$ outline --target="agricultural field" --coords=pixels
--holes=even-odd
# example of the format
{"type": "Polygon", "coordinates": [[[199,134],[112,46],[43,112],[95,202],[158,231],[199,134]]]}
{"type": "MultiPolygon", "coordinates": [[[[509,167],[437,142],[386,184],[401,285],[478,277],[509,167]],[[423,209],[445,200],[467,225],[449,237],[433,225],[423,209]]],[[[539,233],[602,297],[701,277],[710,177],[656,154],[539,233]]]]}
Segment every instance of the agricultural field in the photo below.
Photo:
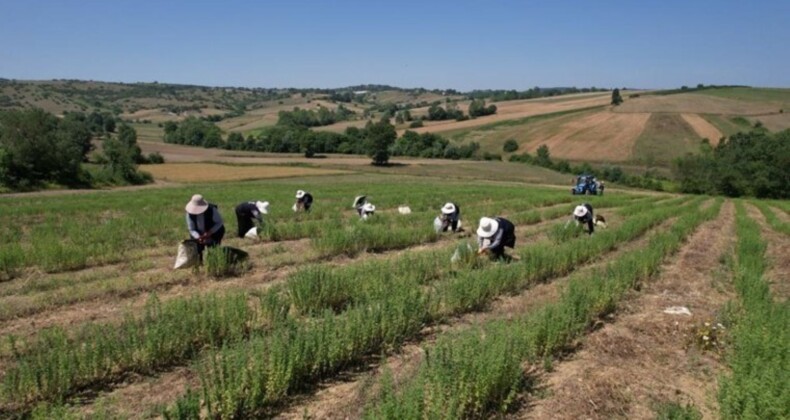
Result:
{"type": "Polygon", "coordinates": [[[659,92],[623,91],[624,103],[616,107],[607,106],[608,95],[569,95],[556,99],[553,104],[547,99],[501,103],[508,111],[498,112],[495,119],[491,116],[468,121],[431,123],[416,131],[436,131],[460,144],[471,141],[478,142],[484,152],[504,154],[502,147],[507,140],[515,140],[520,148],[513,153],[534,153],[542,144],[548,146],[553,157],[573,162],[614,163],[621,165],[633,165],[667,167],[674,157],[697,152],[703,139],[707,139],[714,146],[722,137],[748,131],[757,123],[774,132],[790,128],[790,117],[784,111],[790,98],[790,89],[718,88],[689,93],[663,95],[659,92]],[[589,102],[598,97],[598,102],[589,102]],[[570,108],[556,108],[563,105],[570,108]]]}
{"type": "Polygon", "coordinates": [[[586,198],[609,223],[589,237],[567,221],[579,199],[566,190],[519,182],[405,176],[391,173],[366,173],[223,182],[183,180],[186,185],[134,191],[113,191],[55,196],[39,194],[0,198],[0,231],[6,240],[0,253],[0,417],[59,418],[481,418],[499,415],[515,418],[573,418],[656,417],[675,411],[729,418],[779,418],[788,416],[782,368],[788,345],[787,279],[790,219],[787,202],[743,200],[618,191],[586,198]],[[204,267],[172,271],[176,245],[186,237],[183,205],[197,192],[219,206],[228,229],[223,243],[249,252],[249,261],[230,267],[208,251],[204,267]],[[491,215],[505,216],[518,227],[513,262],[474,257],[476,220],[491,215]],[[272,202],[258,241],[237,238],[233,206],[248,199],[272,202]],[[465,233],[437,235],[431,224],[443,202],[458,202],[465,233]],[[290,209],[296,189],[306,189],[317,198],[312,213],[295,214],[290,209]],[[353,196],[363,194],[378,207],[374,218],[361,222],[351,207],[353,196]],[[689,315],[664,313],[671,307],[686,307],[689,315]],[[400,205],[410,206],[411,215],[398,214],[400,205]]]}

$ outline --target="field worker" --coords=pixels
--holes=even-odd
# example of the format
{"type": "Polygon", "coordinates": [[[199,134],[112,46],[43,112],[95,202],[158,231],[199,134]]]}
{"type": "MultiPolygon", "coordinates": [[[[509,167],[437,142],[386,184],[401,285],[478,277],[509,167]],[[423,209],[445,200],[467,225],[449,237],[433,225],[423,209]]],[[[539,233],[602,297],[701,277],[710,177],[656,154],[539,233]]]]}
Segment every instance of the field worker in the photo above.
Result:
{"type": "Polygon", "coordinates": [[[588,234],[592,235],[594,232],[594,220],[593,209],[591,205],[587,203],[583,203],[582,205],[576,206],[573,212],[573,217],[578,224],[587,224],[588,230],[588,234]]]}
{"type": "Polygon", "coordinates": [[[262,215],[268,214],[269,202],[254,201],[256,202],[245,202],[236,206],[235,211],[237,219],[238,229],[238,237],[243,238],[247,232],[255,226],[255,220],[262,224],[263,220],[262,215]]]}
{"type": "Polygon", "coordinates": [[[185,208],[187,226],[191,237],[198,241],[198,250],[201,256],[205,246],[212,247],[220,244],[225,233],[225,229],[223,221],[217,206],[208,202],[199,194],[195,194],[188,203],[185,208]]]}
{"type": "Polygon", "coordinates": [[[366,196],[367,195],[362,195],[355,197],[354,202],[352,206],[357,212],[359,216],[362,216],[363,212],[362,207],[367,203],[366,196]]]}
{"type": "Polygon", "coordinates": [[[453,232],[458,232],[458,228],[460,216],[460,207],[454,203],[448,202],[442,207],[440,216],[442,223],[441,232],[446,232],[449,228],[453,232]]]}
{"type": "Polygon", "coordinates": [[[375,205],[374,205],[370,203],[364,203],[366,204],[362,205],[358,212],[360,216],[363,220],[367,220],[368,218],[369,217],[373,215],[376,209],[375,205]]]}
{"type": "Polygon", "coordinates": [[[481,217],[477,231],[479,248],[477,254],[489,253],[492,258],[507,258],[505,254],[505,247],[514,248],[516,239],[515,234],[515,226],[509,221],[501,217],[490,218],[486,217],[481,217]]]}
{"type": "Polygon", "coordinates": [[[299,189],[296,193],[296,203],[294,207],[295,211],[304,210],[305,212],[309,212],[313,202],[313,196],[309,193],[299,189]]]}
{"type": "Polygon", "coordinates": [[[604,181],[599,181],[598,184],[599,195],[603,195],[604,193],[605,185],[604,181]]]}

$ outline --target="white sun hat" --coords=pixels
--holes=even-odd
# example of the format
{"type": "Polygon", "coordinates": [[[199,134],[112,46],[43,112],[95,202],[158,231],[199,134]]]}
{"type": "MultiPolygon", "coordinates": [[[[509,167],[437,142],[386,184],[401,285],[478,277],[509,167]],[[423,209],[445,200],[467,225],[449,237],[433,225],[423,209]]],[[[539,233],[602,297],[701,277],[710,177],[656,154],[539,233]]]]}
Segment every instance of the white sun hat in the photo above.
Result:
{"type": "Polygon", "coordinates": [[[357,207],[365,203],[366,201],[366,195],[362,195],[355,197],[352,207],[356,208],[357,207]]]}
{"type": "Polygon", "coordinates": [[[186,212],[193,215],[198,215],[204,213],[207,209],[209,205],[205,200],[202,195],[198,194],[194,194],[188,203],[185,207],[186,212]]]}
{"type": "Polygon", "coordinates": [[[574,216],[579,218],[583,217],[588,213],[588,209],[583,205],[580,205],[575,208],[573,212],[574,216]]]}
{"type": "Polygon", "coordinates": [[[493,236],[497,231],[499,227],[499,222],[495,219],[486,217],[482,217],[480,220],[479,226],[477,230],[477,235],[483,238],[489,238],[493,236]]]}
{"type": "Polygon", "coordinates": [[[374,205],[370,203],[365,203],[363,207],[362,208],[363,211],[367,213],[371,213],[375,211],[376,208],[375,205],[374,205]]]}
{"type": "Polygon", "coordinates": [[[298,190],[295,197],[298,199],[304,197],[305,193],[306,195],[305,191],[301,190],[298,190]]]}
{"type": "Polygon", "coordinates": [[[263,214],[268,214],[269,202],[267,201],[262,202],[260,201],[256,201],[255,205],[259,211],[263,214]]]}
{"type": "Polygon", "coordinates": [[[456,206],[452,203],[447,202],[442,208],[441,211],[443,214],[447,214],[447,215],[455,213],[456,209],[456,206]]]}

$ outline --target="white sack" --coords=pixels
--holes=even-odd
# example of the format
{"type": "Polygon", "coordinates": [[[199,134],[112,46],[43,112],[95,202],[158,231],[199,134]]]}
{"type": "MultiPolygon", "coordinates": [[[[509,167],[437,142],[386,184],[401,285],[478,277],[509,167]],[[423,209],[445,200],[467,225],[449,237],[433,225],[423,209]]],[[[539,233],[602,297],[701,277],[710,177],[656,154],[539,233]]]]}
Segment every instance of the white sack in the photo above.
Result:
{"type": "Polygon", "coordinates": [[[439,233],[442,229],[442,223],[443,225],[441,218],[437,216],[434,220],[433,225],[435,232],[439,233]]]}
{"type": "Polygon", "coordinates": [[[256,227],[254,227],[252,228],[246,232],[245,237],[245,238],[252,239],[257,239],[258,237],[258,228],[256,227]]]}
{"type": "Polygon", "coordinates": [[[179,244],[177,256],[173,269],[188,268],[194,266],[199,262],[198,250],[198,246],[195,241],[187,240],[179,244]]]}
{"type": "Polygon", "coordinates": [[[399,213],[404,215],[411,214],[412,211],[411,210],[408,206],[399,206],[398,209],[399,213]]]}
{"type": "Polygon", "coordinates": [[[293,211],[296,212],[298,211],[298,207],[296,203],[295,202],[292,208],[293,211]]]}

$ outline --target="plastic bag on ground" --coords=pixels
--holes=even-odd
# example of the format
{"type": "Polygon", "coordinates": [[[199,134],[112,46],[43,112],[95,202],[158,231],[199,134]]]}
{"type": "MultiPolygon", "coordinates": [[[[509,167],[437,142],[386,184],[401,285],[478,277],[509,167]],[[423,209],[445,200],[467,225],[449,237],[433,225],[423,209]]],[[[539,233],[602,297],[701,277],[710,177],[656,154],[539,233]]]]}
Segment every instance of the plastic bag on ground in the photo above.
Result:
{"type": "Polygon", "coordinates": [[[475,257],[475,251],[469,243],[458,246],[455,251],[451,258],[451,263],[456,263],[463,260],[467,260],[475,257]]]}
{"type": "Polygon", "coordinates": [[[245,238],[252,239],[257,239],[258,237],[258,228],[256,227],[254,227],[252,228],[246,232],[245,237],[245,238]]]}
{"type": "Polygon", "coordinates": [[[175,269],[188,268],[197,265],[199,261],[198,245],[195,240],[186,240],[179,244],[176,260],[173,268],[175,269]]]}
{"type": "Polygon", "coordinates": [[[298,210],[298,206],[296,203],[292,206],[292,210],[295,212],[299,211],[298,210]]]}
{"type": "Polygon", "coordinates": [[[399,213],[404,215],[411,214],[412,211],[411,211],[410,207],[406,206],[399,206],[398,209],[399,213]]]}

